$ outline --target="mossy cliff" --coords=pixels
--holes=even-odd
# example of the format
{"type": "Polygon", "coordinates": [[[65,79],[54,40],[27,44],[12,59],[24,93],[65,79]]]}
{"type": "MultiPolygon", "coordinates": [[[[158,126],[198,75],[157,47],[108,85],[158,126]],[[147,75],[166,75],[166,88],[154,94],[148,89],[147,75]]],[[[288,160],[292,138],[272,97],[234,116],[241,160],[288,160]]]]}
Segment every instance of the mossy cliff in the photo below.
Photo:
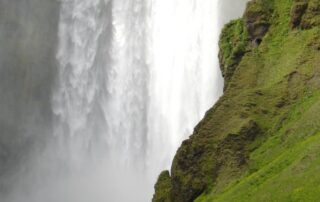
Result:
{"type": "Polygon", "coordinates": [[[224,94],[212,109],[208,111],[203,119],[196,127],[189,139],[183,142],[174,159],[170,174],[167,170],[161,174],[155,187],[153,202],[230,201],[318,201],[320,194],[320,39],[320,0],[254,0],[249,2],[243,18],[233,21],[226,25],[221,35],[219,56],[221,69],[225,79],[225,89],[224,94]]]}

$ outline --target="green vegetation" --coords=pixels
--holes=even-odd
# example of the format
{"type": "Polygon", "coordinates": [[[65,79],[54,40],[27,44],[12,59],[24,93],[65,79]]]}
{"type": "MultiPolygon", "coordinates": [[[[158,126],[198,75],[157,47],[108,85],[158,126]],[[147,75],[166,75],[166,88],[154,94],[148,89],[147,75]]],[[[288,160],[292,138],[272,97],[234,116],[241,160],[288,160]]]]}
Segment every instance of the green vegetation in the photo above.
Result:
{"type": "Polygon", "coordinates": [[[246,51],[246,47],[248,43],[248,35],[247,31],[244,26],[244,23],[242,19],[238,19],[240,20],[235,20],[226,25],[221,34],[221,39],[219,44],[220,48],[220,52],[219,56],[221,63],[221,70],[226,82],[227,83],[231,78],[237,65],[238,65],[246,51]]]}
{"type": "Polygon", "coordinates": [[[155,186],[155,189],[158,190],[162,190],[161,192],[157,192],[157,194],[152,198],[154,198],[153,200],[160,202],[170,202],[168,198],[167,197],[170,192],[170,191],[172,188],[170,181],[170,176],[169,171],[163,171],[159,176],[159,177],[155,186]]]}
{"type": "MultiPolygon", "coordinates": [[[[320,41],[319,0],[254,0],[249,3],[243,19],[233,21],[226,26],[222,33],[220,43],[220,56],[221,68],[226,80],[225,93],[215,106],[209,110],[203,120],[199,123],[190,139],[184,141],[176,155],[172,166],[170,180],[166,179],[165,184],[172,190],[156,188],[156,195],[162,195],[168,201],[180,202],[231,201],[317,201],[320,196],[320,155],[320,125],[320,41]]],[[[154,198],[154,202],[161,201],[154,198]]]]}

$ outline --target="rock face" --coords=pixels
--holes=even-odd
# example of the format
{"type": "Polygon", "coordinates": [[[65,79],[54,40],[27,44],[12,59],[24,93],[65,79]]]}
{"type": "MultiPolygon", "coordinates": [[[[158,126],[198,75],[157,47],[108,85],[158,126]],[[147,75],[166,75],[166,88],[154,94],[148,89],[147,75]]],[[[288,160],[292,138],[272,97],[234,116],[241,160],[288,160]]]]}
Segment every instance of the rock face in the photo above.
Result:
{"type": "Polygon", "coordinates": [[[243,18],[233,21],[226,25],[221,35],[220,44],[220,65],[225,81],[225,90],[224,94],[214,107],[207,112],[204,118],[196,127],[191,137],[183,142],[174,159],[171,170],[171,177],[168,171],[161,174],[155,188],[153,202],[230,201],[297,201],[301,200],[316,201],[320,194],[315,189],[312,184],[320,180],[318,163],[320,159],[318,155],[320,142],[320,116],[317,112],[320,108],[320,51],[319,1],[305,0],[288,1],[284,0],[253,0],[248,5],[243,18]]]}
{"type": "Polygon", "coordinates": [[[309,29],[313,27],[318,26],[320,25],[320,2],[317,0],[295,0],[294,3],[291,13],[291,20],[290,22],[291,28],[295,28],[299,27],[303,29],[309,29]]]}
{"type": "Polygon", "coordinates": [[[247,8],[244,15],[245,24],[249,35],[250,40],[256,45],[260,44],[264,36],[268,30],[269,29],[273,6],[272,8],[272,1],[252,1],[248,3],[247,8]]]}
{"type": "Polygon", "coordinates": [[[308,7],[308,1],[304,0],[296,0],[292,8],[291,15],[291,19],[290,24],[292,29],[300,26],[301,24],[302,19],[304,14],[305,14],[308,7]]]}

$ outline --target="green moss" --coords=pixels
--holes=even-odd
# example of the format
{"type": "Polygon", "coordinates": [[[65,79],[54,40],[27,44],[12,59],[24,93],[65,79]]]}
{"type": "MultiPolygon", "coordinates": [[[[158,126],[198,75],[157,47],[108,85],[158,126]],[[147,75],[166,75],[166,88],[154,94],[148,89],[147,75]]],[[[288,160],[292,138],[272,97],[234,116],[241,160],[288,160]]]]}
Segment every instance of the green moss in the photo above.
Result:
{"type": "Polygon", "coordinates": [[[247,20],[251,20],[252,19],[257,23],[261,22],[262,23],[269,23],[270,17],[273,11],[274,3],[274,1],[272,0],[252,0],[254,1],[249,1],[246,9],[244,18],[247,20]]]}
{"type": "Polygon", "coordinates": [[[171,186],[170,176],[169,171],[163,171],[159,176],[159,177],[155,186],[155,188],[156,192],[153,197],[152,202],[170,202],[170,196],[172,187],[171,186]]]}
{"type": "Polygon", "coordinates": [[[238,64],[245,53],[246,52],[246,48],[248,44],[248,34],[245,28],[244,23],[242,19],[238,19],[240,20],[235,20],[226,25],[221,34],[220,43],[219,41],[220,52],[219,56],[221,69],[226,82],[231,78],[234,72],[235,68],[238,64]]]}
{"type": "Polygon", "coordinates": [[[320,25],[320,18],[319,14],[320,10],[320,2],[317,0],[294,0],[294,3],[292,8],[292,12],[291,27],[295,28],[299,27],[303,29],[309,29],[320,25]]]}
{"type": "Polygon", "coordinates": [[[303,17],[302,16],[302,20],[301,24],[302,28],[307,29],[320,25],[320,14],[319,16],[320,8],[320,2],[317,0],[309,0],[308,2],[308,6],[306,11],[303,17]]]}
{"type": "Polygon", "coordinates": [[[318,183],[320,179],[320,175],[315,175],[320,169],[319,165],[320,161],[320,157],[317,155],[320,151],[320,134],[318,134],[308,138],[305,140],[300,142],[290,149],[288,149],[283,152],[275,159],[267,165],[248,177],[242,180],[234,186],[232,186],[224,193],[214,196],[204,196],[196,201],[246,201],[244,202],[254,201],[317,201],[319,195],[320,187],[318,183]]]}

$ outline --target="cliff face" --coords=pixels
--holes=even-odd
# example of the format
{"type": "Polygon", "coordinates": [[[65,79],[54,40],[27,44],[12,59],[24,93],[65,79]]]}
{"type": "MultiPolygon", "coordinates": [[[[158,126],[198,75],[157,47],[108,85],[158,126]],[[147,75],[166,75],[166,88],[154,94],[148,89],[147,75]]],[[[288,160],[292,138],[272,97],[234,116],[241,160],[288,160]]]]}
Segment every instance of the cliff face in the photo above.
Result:
{"type": "Polygon", "coordinates": [[[320,2],[316,0],[254,0],[249,2],[243,18],[233,21],[226,25],[221,35],[220,44],[220,61],[221,69],[225,79],[225,93],[211,110],[207,112],[204,118],[196,127],[189,139],[183,142],[176,155],[171,170],[171,176],[168,171],[161,174],[155,187],[154,202],[228,201],[316,201],[320,195],[319,181],[320,143],[320,91],[320,11],[320,2]]]}

